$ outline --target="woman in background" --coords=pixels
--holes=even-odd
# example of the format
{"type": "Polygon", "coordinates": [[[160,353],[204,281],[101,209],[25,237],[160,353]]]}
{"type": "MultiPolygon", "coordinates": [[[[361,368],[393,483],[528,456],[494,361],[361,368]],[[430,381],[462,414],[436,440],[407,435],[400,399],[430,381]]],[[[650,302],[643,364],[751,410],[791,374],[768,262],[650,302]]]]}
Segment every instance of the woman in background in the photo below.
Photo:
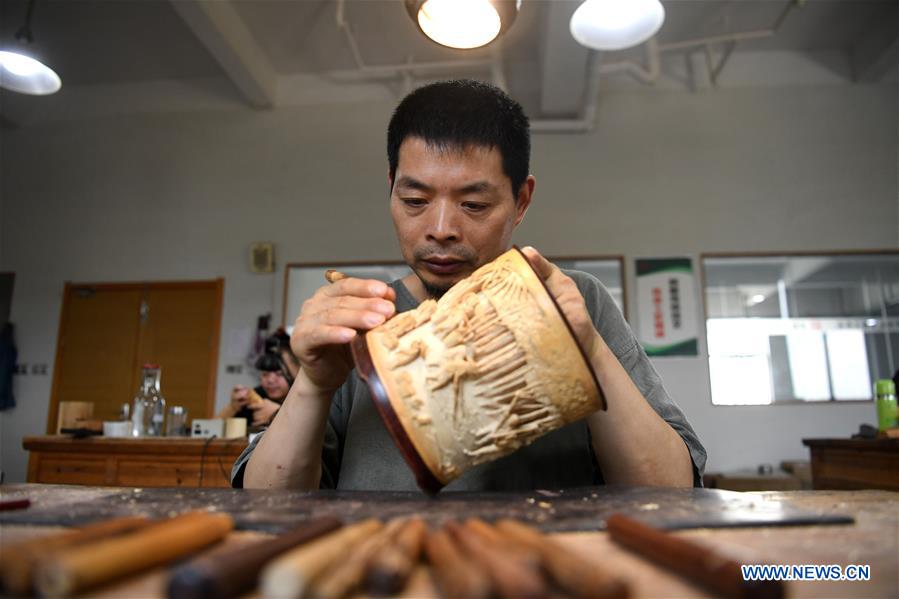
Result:
{"type": "Polygon", "coordinates": [[[298,370],[298,364],[290,349],[289,335],[282,329],[280,329],[266,340],[264,353],[256,360],[255,367],[260,373],[260,385],[252,389],[239,385],[235,386],[231,394],[231,402],[216,415],[217,418],[247,418],[249,428],[257,428],[266,426],[271,423],[292,384],[298,370]]]}

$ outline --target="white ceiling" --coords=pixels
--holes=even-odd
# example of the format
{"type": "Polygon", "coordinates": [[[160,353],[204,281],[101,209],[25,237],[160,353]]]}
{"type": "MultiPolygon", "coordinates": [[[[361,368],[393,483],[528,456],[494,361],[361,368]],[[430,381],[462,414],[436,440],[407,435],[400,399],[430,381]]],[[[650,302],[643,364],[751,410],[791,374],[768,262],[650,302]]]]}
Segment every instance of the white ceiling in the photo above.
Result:
{"type": "MultiPolygon", "coordinates": [[[[285,77],[353,72],[357,66],[347,38],[337,24],[337,0],[150,0],[37,0],[32,28],[35,38],[33,50],[55,68],[66,85],[111,84],[228,76],[252,105],[273,106],[277,84],[285,77]]],[[[896,69],[899,32],[899,3],[895,0],[809,0],[789,14],[775,36],[737,43],[735,52],[844,52],[856,76],[875,80],[896,69]]],[[[511,89],[536,92],[535,102],[548,114],[577,111],[569,98],[579,98],[585,85],[588,53],[567,34],[567,19],[580,2],[524,0],[518,20],[502,40],[501,57],[511,89]]],[[[414,62],[489,59],[495,50],[454,51],[434,44],[419,34],[399,0],[346,0],[344,16],[355,37],[362,60],[369,66],[414,62]]],[[[668,17],[657,39],[661,46],[702,37],[770,28],[791,0],[663,0],[668,17]]],[[[25,0],[0,0],[0,45],[8,47],[25,14],[25,0]]],[[[640,49],[604,56],[603,61],[642,56],[640,49]]]]}

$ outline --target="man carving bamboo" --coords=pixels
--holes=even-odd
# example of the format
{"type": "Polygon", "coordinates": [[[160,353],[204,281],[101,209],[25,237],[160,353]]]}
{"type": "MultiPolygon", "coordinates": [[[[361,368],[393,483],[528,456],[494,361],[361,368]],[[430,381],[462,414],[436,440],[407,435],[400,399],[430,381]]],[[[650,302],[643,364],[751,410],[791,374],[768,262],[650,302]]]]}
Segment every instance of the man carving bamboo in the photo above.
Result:
{"type": "MultiPolygon", "coordinates": [[[[414,91],[399,104],[388,127],[390,209],[402,253],[413,274],[392,283],[348,278],[323,286],[301,308],[290,342],[302,368],[272,425],[239,458],[231,475],[234,486],[261,488],[416,490],[415,479],[376,412],[365,385],[354,371],[348,343],[357,335],[430,298],[438,298],[453,285],[510,248],[512,233],[524,218],[534,196],[535,178],[529,174],[530,136],[528,122],[520,106],[500,90],[484,83],[466,80],[436,83],[414,91]]],[[[589,274],[560,270],[531,247],[523,251],[568,319],[596,374],[610,407],[552,432],[512,454],[469,470],[446,488],[453,490],[523,490],[609,484],[682,487],[699,484],[707,455],[694,432],[672,399],[605,288],[589,274]]]]}

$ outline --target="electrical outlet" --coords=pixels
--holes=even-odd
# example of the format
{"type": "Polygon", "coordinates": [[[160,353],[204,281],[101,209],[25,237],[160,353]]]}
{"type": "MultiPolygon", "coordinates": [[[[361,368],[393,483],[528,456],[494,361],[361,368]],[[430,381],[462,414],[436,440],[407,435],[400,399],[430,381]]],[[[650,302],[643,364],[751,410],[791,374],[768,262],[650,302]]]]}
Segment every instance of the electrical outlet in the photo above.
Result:
{"type": "Polygon", "coordinates": [[[226,372],[229,374],[241,374],[243,370],[243,366],[238,364],[236,365],[226,365],[226,372]]]}
{"type": "Polygon", "coordinates": [[[31,375],[47,375],[48,364],[32,364],[31,369],[31,375]]]}
{"type": "Polygon", "coordinates": [[[26,362],[22,364],[16,364],[14,368],[14,374],[19,375],[28,375],[28,366],[26,362]]]}

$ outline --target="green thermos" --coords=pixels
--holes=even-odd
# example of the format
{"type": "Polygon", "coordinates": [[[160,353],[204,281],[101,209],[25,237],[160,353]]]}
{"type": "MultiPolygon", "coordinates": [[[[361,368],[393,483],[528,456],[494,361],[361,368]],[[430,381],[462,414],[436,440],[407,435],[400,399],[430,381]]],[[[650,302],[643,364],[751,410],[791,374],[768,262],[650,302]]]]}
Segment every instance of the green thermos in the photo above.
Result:
{"type": "Polygon", "coordinates": [[[889,428],[897,426],[897,402],[895,385],[893,381],[889,379],[880,379],[875,381],[874,387],[876,408],[878,419],[878,430],[883,431],[889,428]]]}

